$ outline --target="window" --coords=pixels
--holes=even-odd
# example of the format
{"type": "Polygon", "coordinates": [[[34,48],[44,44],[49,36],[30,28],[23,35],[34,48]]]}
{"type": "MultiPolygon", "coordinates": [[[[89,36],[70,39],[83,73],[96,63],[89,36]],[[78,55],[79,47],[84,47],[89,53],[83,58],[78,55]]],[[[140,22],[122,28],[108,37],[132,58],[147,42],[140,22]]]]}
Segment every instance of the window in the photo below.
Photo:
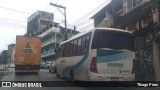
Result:
{"type": "Polygon", "coordinates": [[[66,57],[68,57],[70,52],[70,42],[66,43],[66,57]]]}
{"type": "Polygon", "coordinates": [[[81,56],[84,52],[85,44],[85,37],[83,37],[82,39],[82,43],[81,52],[81,56]]]}
{"type": "Polygon", "coordinates": [[[73,50],[72,55],[75,56],[77,55],[77,40],[78,39],[74,40],[73,46],[73,50]]]}
{"type": "Polygon", "coordinates": [[[64,45],[61,45],[61,57],[63,57],[64,47],[64,45]]]}
{"type": "Polygon", "coordinates": [[[82,39],[82,45],[81,54],[86,54],[84,53],[88,52],[89,45],[90,41],[90,34],[85,35],[82,39]]]}
{"type": "Polygon", "coordinates": [[[77,56],[84,54],[87,52],[88,52],[89,48],[90,38],[90,34],[86,34],[88,35],[85,35],[79,38],[75,39],[72,41],[66,43],[62,45],[61,46],[61,57],[64,57],[77,56]]]}
{"type": "Polygon", "coordinates": [[[40,25],[47,25],[48,24],[47,21],[43,20],[40,20],[40,25]]]}
{"type": "Polygon", "coordinates": [[[95,31],[92,44],[92,49],[106,48],[117,49],[121,49],[134,50],[134,44],[132,35],[128,33],[115,31],[108,31],[98,30],[96,31],[95,31]]]}
{"type": "Polygon", "coordinates": [[[131,11],[131,10],[139,5],[144,1],[142,0],[124,0],[123,3],[124,11],[127,12],[131,11]]]}
{"type": "Polygon", "coordinates": [[[64,46],[63,57],[66,57],[67,51],[67,44],[64,44],[64,46]]]}
{"type": "Polygon", "coordinates": [[[84,53],[86,53],[87,52],[89,48],[90,36],[88,34],[85,39],[85,46],[84,53]]]}
{"type": "Polygon", "coordinates": [[[132,7],[132,3],[133,5],[132,0],[128,0],[127,3],[127,11],[130,11],[131,10],[133,6],[132,7]]]}
{"type": "Polygon", "coordinates": [[[72,52],[73,54],[73,41],[71,41],[70,44],[70,52],[69,56],[73,56],[72,52]]]}
{"type": "Polygon", "coordinates": [[[80,38],[78,39],[77,50],[77,55],[80,55],[81,53],[81,43],[82,39],[80,38]]]}

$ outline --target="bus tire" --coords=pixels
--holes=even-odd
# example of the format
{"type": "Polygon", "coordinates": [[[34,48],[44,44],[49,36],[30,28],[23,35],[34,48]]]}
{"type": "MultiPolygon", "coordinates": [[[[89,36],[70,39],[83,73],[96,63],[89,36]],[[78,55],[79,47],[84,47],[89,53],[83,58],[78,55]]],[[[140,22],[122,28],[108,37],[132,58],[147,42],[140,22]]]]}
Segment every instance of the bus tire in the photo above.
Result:
{"type": "Polygon", "coordinates": [[[57,78],[60,78],[60,76],[61,75],[57,74],[57,69],[55,67],[55,73],[57,78]]]}
{"type": "Polygon", "coordinates": [[[60,78],[60,75],[58,74],[55,75],[57,76],[55,77],[60,78]]]}
{"type": "Polygon", "coordinates": [[[73,70],[70,70],[70,81],[73,82],[75,81],[74,74],[73,70]]]}

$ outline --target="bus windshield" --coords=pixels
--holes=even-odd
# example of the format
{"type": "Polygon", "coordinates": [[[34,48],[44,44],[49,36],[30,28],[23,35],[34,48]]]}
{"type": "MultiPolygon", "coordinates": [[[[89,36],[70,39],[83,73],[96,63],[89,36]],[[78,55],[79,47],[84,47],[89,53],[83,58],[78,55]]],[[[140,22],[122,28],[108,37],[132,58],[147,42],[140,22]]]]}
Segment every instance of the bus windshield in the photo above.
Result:
{"type": "Polygon", "coordinates": [[[96,30],[93,37],[92,48],[93,49],[108,48],[119,50],[121,49],[125,49],[133,51],[134,49],[133,38],[131,34],[127,32],[118,31],[112,30],[96,30]]]}

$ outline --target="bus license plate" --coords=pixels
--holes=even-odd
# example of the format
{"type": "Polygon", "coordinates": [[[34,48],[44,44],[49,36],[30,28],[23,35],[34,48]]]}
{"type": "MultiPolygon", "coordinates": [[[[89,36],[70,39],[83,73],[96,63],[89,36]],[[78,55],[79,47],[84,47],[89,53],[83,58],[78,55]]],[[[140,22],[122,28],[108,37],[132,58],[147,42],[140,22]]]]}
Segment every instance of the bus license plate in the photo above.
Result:
{"type": "Polygon", "coordinates": [[[111,77],[111,81],[119,81],[119,78],[117,77],[111,77]]]}

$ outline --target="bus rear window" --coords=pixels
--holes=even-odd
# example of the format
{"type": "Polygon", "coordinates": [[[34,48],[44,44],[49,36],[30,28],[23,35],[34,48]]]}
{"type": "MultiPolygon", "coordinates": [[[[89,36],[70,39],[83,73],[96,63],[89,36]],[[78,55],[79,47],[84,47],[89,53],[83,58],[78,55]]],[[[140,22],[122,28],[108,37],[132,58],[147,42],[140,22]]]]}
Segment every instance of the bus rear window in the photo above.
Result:
{"type": "Polygon", "coordinates": [[[104,30],[96,30],[93,37],[92,48],[93,49],[105,48],[118,49],[124,49],[131,50],[133,51],[134,49],[133,38],[131,34],[126,32],[117,31],[113,31],[109,30],[108,31],[104,30]]]}

